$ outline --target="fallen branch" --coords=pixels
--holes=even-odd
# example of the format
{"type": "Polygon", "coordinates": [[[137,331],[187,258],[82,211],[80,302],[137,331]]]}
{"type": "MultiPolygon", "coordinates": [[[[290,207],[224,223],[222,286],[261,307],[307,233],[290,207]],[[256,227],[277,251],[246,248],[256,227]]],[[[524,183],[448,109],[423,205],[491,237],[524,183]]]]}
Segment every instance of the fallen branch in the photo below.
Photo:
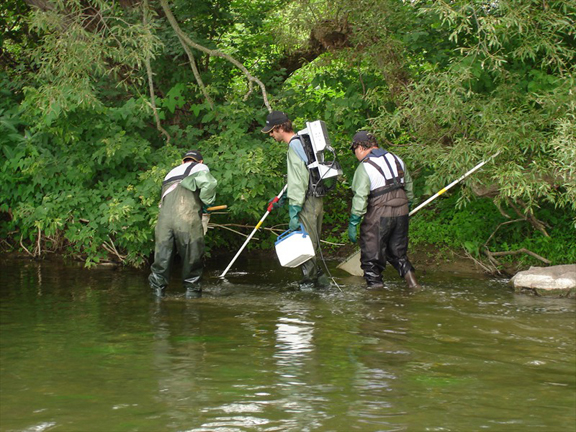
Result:
{"type": "Polygon", "coordinates": [[[38,234],[37,241],[37,245],[34,251],[34,256],[41,256],[41,242],[42,234],[39,226],[38,229],[38,234]]]}
{"type": "Polygon", "coordinates": [[[504,222],[498,225],[491,235],[489,237],[484,244],[484,247],[487,247],[488,244],[492,238],[496,233],[499,229],[501,227],[505,225],[514,223],[516,222],[525,221],[525,219],[514,219],[516,220],[512,220],[504,222]]]}
{"type": "Polygon", "coordinates": [[[508,203],[517,214],[532,225],[536,229],[543,233],[546,237],[550,237],[545,228],[545,224],[537,219],[532,213],[531,209],[528,209],[526,205],[519,200],[516,202],[524,209],[524,213],[516,206],[514,202],[508,199],[508,203]]]}
{"type": "Polygon", "coordinates": [[[230,231],[234,233],[244,237],[248,237],[248,235],[240,232],[231,228],[230,228],[226,225],[209,223],[208,228],[212,228],[216,227],[225,229],[230,231]]]}
{"type": "Polygon", "coordinates": [[[551,261],[525,248],[522,248],[515,251],[490,252],[487,248],[485,253],[489,256],[498,256],[517,255],[523,253],[527,254],[543,262],[548,265],[551,264],[551,261]]]}
{"type": "Polygon", "coordinates": [[[103,248],[110,253],[111,253],[117,256],[120,261],[120,262],[124,263],[126,257],[125,256],[121,256],[117,250],[112,239],[111,239],[109,235],[108,237],[110,240],[110,244],[108,244],[105,240],[103,243],[103,248]]]}
{"type": "Polygon", "coordinates": [[[24,245],[22,241],[23,237],[23,235],[21,235],[20,241],[20,245],[30,256],[34,257],[34,256],[24,245]]]}
{"type": "MultiPolygon", "coordinates": [[[[254,229],[255,226],[236,224],[217,224],[209,223],[208,228],[214,228],[216,227],[226,229],[239,235],[246,237],[248,237],[248,235],[232,229],[228,227],[232,226],[237,227],[254,229]]],[[[286,231],[285,229],[280,229],[272,227],[269,228],[265,227],[261,227],[262,230],[270,231],[274,233],[282,233],[286,231]]],[[[337,246],[344,246],[345,244],[340,243],[336,243],[323,240],[320,240],[321,243],[337,246]]],[[[254,239],[259,240],[257,237],[253,237],[254,239]]]]}
{"type": "Polygon", "coordinates": [[[464,250],[466,257],[472,260],[477,265],[482,268],[485,272],[490,274],[499,273],[499,271],[492,263],[492,267],[489,267],[483,263],[479,260],[475,258],[466,250],[464,250]]]}
{"type": "Polygon", "coordinates": [[[320,240],[321,243],[324,243],[329,245],[338,246],[345,246],[345,244],[341,243],[337,243],[331,242],[324,240],[320,240]]]}

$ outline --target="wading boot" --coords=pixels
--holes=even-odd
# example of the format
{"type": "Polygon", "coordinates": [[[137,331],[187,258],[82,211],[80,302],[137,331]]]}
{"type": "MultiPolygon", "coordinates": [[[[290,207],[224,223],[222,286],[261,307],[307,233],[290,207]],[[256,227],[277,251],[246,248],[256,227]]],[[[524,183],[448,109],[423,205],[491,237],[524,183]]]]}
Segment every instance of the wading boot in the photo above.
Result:
{"type": "Polygon", "coordinates": [[[185,298],[188,299],[193,299],[202,297],[202,288],[200,283],[196,282],[197,283],[184,283],[184,286],[186,290],[185,293],[185,298]]]}
{"type": "Polygon", "coordinates": [[[404,277],[408,287],[409,288],[415,289],[420,287],[415,277],[415,274],[413,270],[411,270],[405,274],[404,277]]]}
{"type": "Polygon", "coordinates": [[[383,285],[382,276],[372,271],[365,271],[364,273],[364,277],[366,281],[367,287],[365,287],[369,290],[383,289],[383,285]]]}
{"type": "Polygon", "coordinates": [[[383,287],[383,283],[381,282],[368,282],[366,288],[368,290],[375,290],[382,289],[383,287]]]}
{"type": "Polygon", "coordinates": [[[331,283],[330,280],[327,275],[326,276],[323,272],[319,271],[317,280],[315,282],[315,287],[318,289],[327,289],[331,287],[331,283]]]}
{"type": "Polygon", "coordinates": [[[194,299],[202,297],[202,289],[188,288],[186,289],[185,298],[188,299],[194,299]]]}

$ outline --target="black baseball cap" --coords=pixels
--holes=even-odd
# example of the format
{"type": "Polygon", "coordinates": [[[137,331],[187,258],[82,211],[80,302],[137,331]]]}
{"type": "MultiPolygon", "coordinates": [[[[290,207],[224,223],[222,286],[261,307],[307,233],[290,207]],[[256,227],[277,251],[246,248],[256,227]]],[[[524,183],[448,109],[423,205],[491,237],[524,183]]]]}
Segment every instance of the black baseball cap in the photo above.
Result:
{"type": "Polygon", "coordinates": [[[273,128],[286,122],[290,120],[285,113],[280,111],[273,111],[267,115],[265,126],[260,131],[264,133],[269,133],[273,128]]]}
{"type": "Polygon", "coordinates": [[[190,159],[194,160],[195,162],[199,162],[203,160],[203,157],[199,151],[195,150],[191,150],[187,152],[186,152],[183,157],[182,159],[185,161],[185,160],[190,159]]]}
{"type": "Polygon", "coordinates": [[[354,151],[355,146],[360,145],[363,147],[367,147],[370,145],[377,145],[376,139],[375,139],[374,135],[366,131],[359,131],[353,136],[351,146],[351,150],[354,151]]]}
{"type": "Polygon", "coordinates": [[[352,141],[352,143],[358,143],[360,144],[366,142],[375,142],[375,137],[370,133],[366,131],[359,131],[353,136],[352,141]]]}

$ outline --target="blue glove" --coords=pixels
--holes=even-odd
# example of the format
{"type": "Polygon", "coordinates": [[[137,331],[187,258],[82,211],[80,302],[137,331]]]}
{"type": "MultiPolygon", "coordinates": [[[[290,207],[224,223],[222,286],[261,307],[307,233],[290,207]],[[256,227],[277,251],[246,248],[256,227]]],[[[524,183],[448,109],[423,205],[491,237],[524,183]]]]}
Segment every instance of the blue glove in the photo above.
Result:
{"type": "Polygon", "coordinates": [[[348,234],[349,238],[352,243],[356,243],[357,241],[357,227],[360,223],[361,221],[361,217],[354,214],[351,214],[349,221],[348,230],[348,234]]]}
{"type": "Polygon", "coordinates": [[[289,214],[290,218],[289,223],[289,229],[294,231],[298,229],[300,225],[300,221],[298,216],[300,212],[303,209],[299,206],[293,205],[289,205],[289,214]]]}

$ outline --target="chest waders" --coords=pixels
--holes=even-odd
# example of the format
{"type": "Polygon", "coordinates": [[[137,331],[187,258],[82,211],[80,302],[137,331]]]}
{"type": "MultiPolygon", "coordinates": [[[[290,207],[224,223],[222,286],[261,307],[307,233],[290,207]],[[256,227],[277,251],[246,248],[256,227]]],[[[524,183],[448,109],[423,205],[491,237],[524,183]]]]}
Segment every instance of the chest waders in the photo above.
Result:
{"type": "MultiPolygon", "coordinates": [[[[307,166],[309,177],[306,196],[301,210],[298,215],[299,220],[302,224],[309,235],[314,246],[315,256],[299,266],[302,273],[302,278],[299,284],[300,288],[308,289],[314,286],[318,288],[325,288],[330,286],[330,281],[318,264],[318,257],[321,256],[320,243],[320,238],[323,220],[323,197],[329,190],[323,186],[323,182],[319,180],[307,166]]],[[[309,158],[309,151],[305,142],[303,142],[300,136],[297,135],[291,139],[300,139],[307,157],[309,158]]],[[[307,165],[305,161],[302,162],[307,165]]]]}
{"type": "Polygon", "coordinates": [[[180,181],[188,176],[193,166],[189,166],[183,175],[170,178],[163,182],[163,197],[157,224],[155,230],[155,247],[154,260],[149,278],[150,287],[155,290],[157,294],[162,294],[169,281],[175,253],[180,256],[182,266],[181,277],[183,285],[189,296],[199,296],[201,291],[200,282],[203,270],[203,259],[205,247],[201,216],[202,205],[200,200],[198,191],[193,192],[179,185],[180,181]]]}
{"type": "Polygon", "coordinates": [[[320,197],[316,197],[308,195],[305,201],[299,216],[300,221],[309,235],[314,246],[315,256],[302,264],[300,268],[302,272],[302,279],[299,284],[301,288],[306,288],[313,285],[319,288],[324,288],[330,286],[330,281],[318,264],[318,257],[321,256],[320,243],[320,235],[322,227],[323,217],[323,199],[320,197]]]}
{"type": "Polygon", "coordinates": [[[400,163],[394,154],[388,153],[393,156],[396,164],[398,175],[395,176],[391,165],[385,156],[380,156],[388,166],[391,177],[386,175],[378,164],[368,158],[362,162],[372,166],[382,175],[385,181],[385,185],[373,190],[368,197],[368,208],[360,228],[361,267],[364,273],[364,277],[369,288],[382,286],[382,273],[388,261],[397,270],[400,276],[404,277],[414,269],[407,257],[409,217],[408,212],[408,201],[404,188],[404,172],[400,163]]]}

